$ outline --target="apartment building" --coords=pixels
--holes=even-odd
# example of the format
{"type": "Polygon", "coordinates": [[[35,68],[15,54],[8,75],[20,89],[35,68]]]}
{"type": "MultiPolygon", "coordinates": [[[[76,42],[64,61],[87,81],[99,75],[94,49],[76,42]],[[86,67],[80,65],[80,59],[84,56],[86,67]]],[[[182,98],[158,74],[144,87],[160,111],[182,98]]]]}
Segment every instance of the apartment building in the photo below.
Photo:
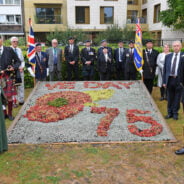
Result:
{"type": "Polygon", "coordinates": [[[0,36],[7,37],[11,36],[12,35],[20,36],[24,35],[23,18],[23,0],[0,0],[0,36]]]}
{"type": "Polygon", "coordinates": [[[182,39],[183,39],[184,42],[184,32],[180,31],[175,31],[170,28],[163,26],[159,19],[160,10],[161,11],[168,9],[168,7],[167,0],[142,0],[142,14],[145,18],[146,17],[149,28],[148,26],[149,31],[150,31],[154,34],[156,39],[161,39],[166,40],[166,42],[171,40],[182,39]]]}
{"type": "Polygon", "coordinates": [[[25,21],[25,29],[26,35],[28,34],[29,30],[29,26],[28,21],[30,17],[32,19],[32,23],[37,41],[41,41],[45,40],[46,35],[49,31],[50,32],[57,30],[65,30],[67,26],[67,0],[24,0],[25,21]]]}

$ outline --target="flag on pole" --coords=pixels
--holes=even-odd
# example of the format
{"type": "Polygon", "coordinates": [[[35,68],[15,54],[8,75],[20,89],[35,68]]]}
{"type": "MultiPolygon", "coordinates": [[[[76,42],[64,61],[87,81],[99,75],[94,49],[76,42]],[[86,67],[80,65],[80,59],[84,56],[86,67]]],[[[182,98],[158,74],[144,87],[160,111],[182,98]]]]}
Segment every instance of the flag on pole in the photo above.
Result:
{"type": "Polygon", "coordinates": [[[36,63],[35,58],[35,43],[34,34],[32,26],[31,18],[29,18],[29,28],[28,43],[28,52],[27,54],[29,62],[34,68],[36,63]]]}
{"type": "Polygon", "coordinates": [[[136,26],[135,44],[134,55],[134,63],[136,67],[136,68],[138,71],[142,71],[142,67],[144,63],[143,58],[143,53],[142,38],[142,32],[140,24],[140,20],[138,17],[137,21],[136,26]]]}

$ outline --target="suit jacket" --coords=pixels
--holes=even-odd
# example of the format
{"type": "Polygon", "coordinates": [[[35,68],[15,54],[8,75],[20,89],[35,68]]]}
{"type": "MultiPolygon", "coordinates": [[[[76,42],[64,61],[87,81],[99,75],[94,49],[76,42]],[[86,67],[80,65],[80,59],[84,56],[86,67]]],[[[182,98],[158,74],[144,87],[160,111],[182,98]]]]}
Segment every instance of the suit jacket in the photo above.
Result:
{"type": "Polygon", "coordinates": [[[18,70],[18,69],[21,64],[21,62],[16,54],[11,47],[4,47],[3,45],[3,51],[2,55],[0,59],[0,70],[4,70],[8,68],[9,65],[14,66],[12,67],[16,70],[18,70]]]}
{"type": "MultiPolygon", "coordinates": [[[[102,53],[103,55],[103,48],[105,48],[101,46],[100,48],[99,46],[97,53],[97,57],[99,57],[102,53]]],[[[109,54],[110,52],[112,56],[113,55],[112,50],[112,48],[108,47],[106,47],[108,51],[109,54]]]]}
{"type": "Polygon", "coordinates": [[[65,48],[64,55],[65,53],[65,58],[67,62],[68,63],[72,61],[75,61],[75,65],[79,64],[78,63],[79,57],[79,47],[76,45],[74,45],[73,49],[73,53],[71,53],[70,49],[70,45],[67,45],[65,48]]]}
{"type": "Polygon", "coordinates": [[[154,79],[155,75],[155,72],[157,64],[157,57],[159,53],[159,52],[153,49],[152,50],[151,54],[149,54],[148,55],[147,50],[143,50],[143,57],[144,61],[143,70],[143,75],[144,79],[154,79]]]}
{"type": "MultiPolygon", "coordinates": [[[[173,57],[173,53],[170,53],[172,54],[168,54],[165,58],[165,61],[163,73],[163,85],[164,83],[167,87],[168,83],[168,80],[170,75],[171,69],[172,59],[173,57]]],[[[184,73],[183,75],[184,71],[184,53],[181,52],[180,55],[179,63],[177,73],[178,78],[179,82],[182,82],[180,83],[184,84],[184,73]]]]}
{"type": "Polygon", "coordinates": [[[46,70],[48,66],[48,60],[46,52],[41,52],[41,60],[38,56],[37,58],[37,52],[35,55],[36,63],[35,74],[35,78],[38,79],[42,79],[46,77],[47,72],[46,70]]]}
{"type": "MultiPolygon", "coordinates": [[[[46,50],[48,61],[49,72],[53,72],[54,68],[54,58],[53,47],[50,48],[46,50]]],[[[61,67],[62,55],[62,51],[61,49],[57,47],[56,49],[57,55],[57,70],[60,71],[61,71],[61,67]]]]}
{"type": "Polygon", "coordinates": [[[111,53],[108,53],[108,55],[109,59],[106,63],[105,56],[103,53],[99,55],[97,63],[98,71],[101,73],[111,72],[112,68],[112,64],[113,60],[111,53]]]}
{"type": "Polygon", "coordinates": [[[90,47],[90,49],[88,52],[87,48],[83,48],[81,51],[81,60],[83,64],[84,67],[86,64],[85,65],[86,61],[91,61],[91,65],[94,65],[94,63],[96,59],[96,53],[95,49],[90,47]]]}
{"type": "Polygon", "coordinates": [[[126,49],[123,55],[123,61],[125,61],[125,72],[127,73],[131,72],[129,73],[136,73],[137,71],[137,70],[134,63],[134,52],[132,53],[131,54],[129,49],[126,49]]]}
{"type": "Polygon", "coordinates": [[[118,62],[119,64],[119,59],[120,57],[122,62],[120,63],[125,64],[125,61],[123,60],[124,58],[123,59],[123,54],[126,50],[127,49],[123,48],[123,51],[121,55],[120,56],[119,58],[119,48],[116,48],[114,52],[114,58],[117,64],[118,62]]]}

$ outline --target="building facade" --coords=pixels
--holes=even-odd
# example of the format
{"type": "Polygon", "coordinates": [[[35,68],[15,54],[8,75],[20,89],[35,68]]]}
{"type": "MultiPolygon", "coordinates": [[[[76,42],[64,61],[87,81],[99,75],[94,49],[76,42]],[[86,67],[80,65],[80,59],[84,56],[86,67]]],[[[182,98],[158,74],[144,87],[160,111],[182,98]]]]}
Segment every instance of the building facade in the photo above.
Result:
{"type": "Polygon", "coordinates": [[[184,32],[180,31],[175,31],[170,28],[163,26],[161,22],[159,21],[159,17],[160,11],[162,11],[168,9],[168,7],[167,0],[142,0],[142,16],[143,14],[146,18],[147,16],[147,22],[149,27],[148,29],[155,35],[155,39],[165,40],[165,42],[174,40],[178,39],[179,40],[183,40],[184,42],[184,32]]]}
{"type": "Polygon", "coordinates": [[[33,27],[34,28],[35,36],[37,40],[35,41],[44,41],[48,32],[52,32],[56,30],[65,30],[67,26],[67,0],[24,0],[25,21],[25,29],[26,35],[28,34],[29,30],[29,26],[28,22],[29,18],[31,18],[33,27]]]}
{"type": "Polygon", "coordinates": [[[0,0],[0,35],[6,38],[7,37],[12,36],[10,35],[23,36],[24,34],[23,17],[23,0],[0,0]]]}

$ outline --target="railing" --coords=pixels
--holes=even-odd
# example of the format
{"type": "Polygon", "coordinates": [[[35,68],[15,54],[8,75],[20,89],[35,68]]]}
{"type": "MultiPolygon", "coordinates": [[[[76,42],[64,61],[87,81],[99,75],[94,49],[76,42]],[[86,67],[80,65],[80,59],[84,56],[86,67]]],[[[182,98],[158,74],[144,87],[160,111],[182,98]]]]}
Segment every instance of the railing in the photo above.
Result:
{"type": "Polygon", "coordinates": [[[35,22],[38,24],[61,24],[62,22],[62,20],[61,15],[50,15],[52,16],[44,15],[36,15],[35,18],[35,22]]]}
{"type": "Polygon", "coordinates": [[[138,0],[128,0],[128,5],[138,5],[138,0]]]}
{"type": "MultiPolygon", "coordinates": [[[[137,20],[137,16],[127,16],[127,24],[135,24],[137,20]]],[[[146,24],[147,22],[147,17],[140,17],[140,23],[142,24],[146,24]]]]}

